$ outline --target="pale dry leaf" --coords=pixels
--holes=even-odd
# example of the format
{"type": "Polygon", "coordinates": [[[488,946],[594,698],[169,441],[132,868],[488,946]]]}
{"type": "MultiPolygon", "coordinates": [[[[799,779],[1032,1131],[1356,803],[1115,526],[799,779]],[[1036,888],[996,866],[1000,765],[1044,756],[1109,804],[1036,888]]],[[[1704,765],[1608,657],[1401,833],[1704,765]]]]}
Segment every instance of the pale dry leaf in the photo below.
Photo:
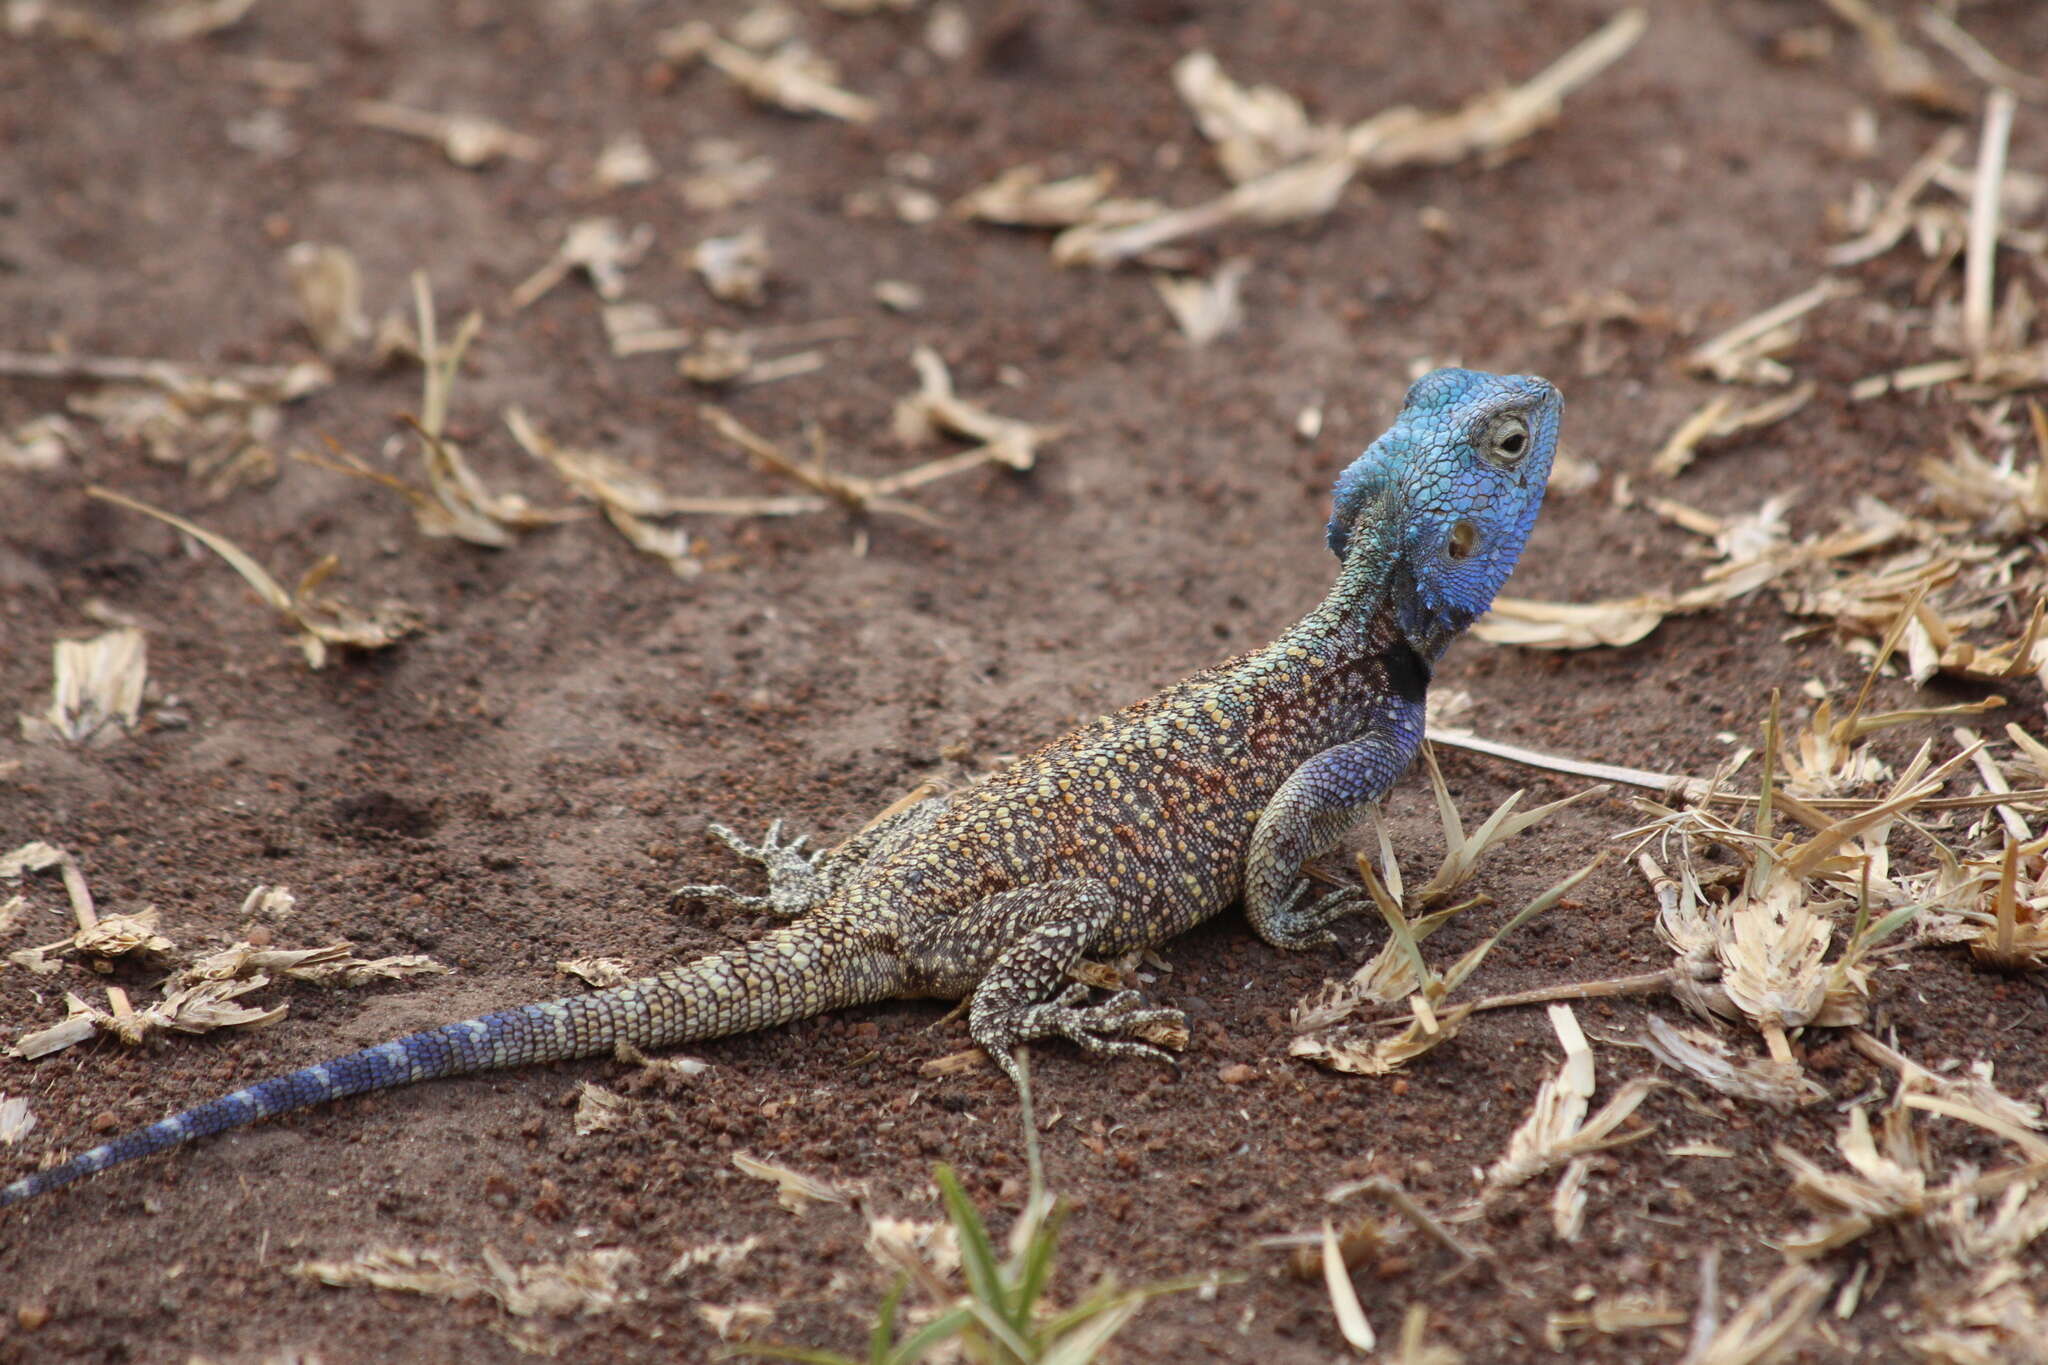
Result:
{"type": "Polygon", "coordinates": [[[774,1322],[775,1312],[773,1305],[759,1301],[742,1301],[731,1305],[698,1304],[695,1309],[701,1319],[717,1334],[721,1341],[746,1341],[774,1322]]]}
{"type": "Polygon", "coordinates": [[[1399,1035],[1374,1041],[1344,1037],[1296,1037],[1289,1043],[1288,1054],[1345,1074],[1389,1075],[1457,1035],[1472,1011],[1472,1004],[1460,1005],[1439,1015],[1422,1002],[1420,993],[1409,997],[1416,1018],[1399,1035]]]}
{"type": "Polygon", "coordinates": [[[744,1262],[763,1244],[759,1235],[751,1235],[741,1240],[711,1242],[684,1250],[658,1276],[664,1283],[671,1283],[688,1277],[693,1271],[707,1266],[717,1271],[729,1271],[744,1262]]]}
{"type": "Polygon", "coordinates": [[[18,1096],[10,1097],[0,1090],[0,1145],[13,1146],[24,1138],[35,1128],[37,1121],[25,1097],[18,1096]]]}
{"type": "Polygon", "coordinates": [[[23,715],[20,719],[23,738],[30,742],[52,742],[104,747],[120,739],[137,726],[147,673],[147,641],[142,629],[122,626],[87,641],[58,640],[53,648],[54,679],[50,706],[41,717],[23,715]]]}
{"type": "Polygon", "coordinates": [[[81,438],[77,427],[61,414],[51,413],[32,419],[0,434],[0,469],[21,472],[47,472],[59,468],[68,456],[79,448],[81,438]]]}
{"type": "Polygon", "coordinates": [[[1617,1296],[1596,1298],[1585,1308],[1550,1312],[1546,1315],[1545,1342],[1553,1351],[1566,1352],[1576,1338],[1586,1336],[1615,1336],[1627,1333],[1683,1326],[1689,1319],[1688,1313],[1640,1295],[1625,1294],[1617,1296]]]}
{"type": "Polygon", "coordinates": [[[1244,317],[1239,292],[1250,267],[1250,258],[1238,257],[1224,263],[1209,279],[1155,272],[1152,282],[1190,348],[1201,348],[1240,325],[1244,317]]]}
{"type": "Polygon", "coordinates": [[[746,307],[760,307],[766,300],[766,286],[772,258],[765,234],[757,226],[729,236],[709,238],[698,243],[690,252],[689,263],[716,299],[746,307]]]}
{"type": "Polygon", "coordinates": [[[1086,174],[1048,181],[1043,166],[1026,162],[1006,170],[994,180],[962,196],[952,207],[957,216],[1001,225],[1036,228],[1065,228],[1092,220],[1108,198],[1116,180],[1115,170],[1105,166],[1086,174]]]}
{"type": "Polygon", "coordinates": [[[615,135],[605,143],[594,163],[592,177],[597,188],[608,191],[648,183],[659,177],[660,169],[645,141],[637,132],[629,131],[615,135]]]}
{"type": "Polygon", "coordinates": [[[778,1189],[778,1202],[793,1215],[802,1216],[813,1202],[844,1204],[852,1200],[854,1192],[779,1165],[764,1161],[743,1152],[733,1155],[734,1165],[743,1173],[757,1179],[774,1183],[778,1189]]]}
{"type": "Polygon", "coordinates": [[[763,155],[750,154],[742,144],[725,138],[708,137],[695,140],[689,150],[690,169],[679,180],[678,189],[687,207],[702,213],[721,212],[758,197],[775,177],[775,162],[763,155]]]}
{"type": "Polygon", "coordinates": [[[1489,612],[1472,626],[1471,634],[1490,643],[1554,649],[1616,648],[1632,644],[1650,634],[1674,608],[1674,598],[1660,594],[1645,594],[1631,598],[1585,603],[1560,603],[1506,596],[1496,597],[1489,612]]]}
{"type": "Polygon", "coordinates": [[[601,313],[601,319],[609,347],[614,355],[620,357],[682,349],[690,344],[693,334],[685,329],[670,327],[657,305],[639,302],[606,304],[601,313]]]}
{"type": "Polygon", "coordinates": [[[1330,148],[1343,136],[1336,125],[1312,123],[1298,98],[1274,85],[1242,86],[1226,75],[1214,55],[1202,50],[1184,55],[1171,70],[1175,89],[1194,114],[1202,134],[1216,145],[1219,164],[1231,181],[1242,182],[1330,148]]]}
{"type": "Polygon", "coordinates": [[[615,1129],[627,1121],[633,1106],[628,1099],[593,1083],[585,1082],[578,1087],[578,1099],[573,1121],[574,1132],[580,1137],[615,1129]]]}
{"type": "Polygon", "coordinates": [[[479,1298],[491,1298],[507,1313],[517,1317],[591,1316],[617,1308],[630,1298],[619,1283],[638,1258],[625,1248],[598,1248],[565,1256],[561,1261],[514,1266],[487,1244],[481,1251],[482,1268],[467,1267],[450,1254],[393,1247],[373,1247],[344,1260],[302,1261],[288,1268],[288,1274],[335,1287],[387,1289],[458,1302],[479,1298]]]}
{"type": "Polygon", "coordinates": [[[879,110],[875,101],[838,86],[838,72],[833,63],[793,38],[765,57],[714,36],[705,46],[702,56],[756,100],[796,114],[815,114],[856,123],[872,123],[879,110]]]}
{"type": "Polygon", "coordinates": [[[323,355],[333,358],[344,354],[369,337],[372,330],[363,309],[360,271],[354,255],[343,246],[303,241],[293,244],[284,255],[285,270],[299,308],[301,320],[323,355]]]}
{"type": "Polygon", "coordinates": [[[557,971],[577,978],[593,989],[606,989],[623,984],[634,978],[628,960],[614,957],[592,956],[582,958],[558,961],[555,965],[557,971]]]}

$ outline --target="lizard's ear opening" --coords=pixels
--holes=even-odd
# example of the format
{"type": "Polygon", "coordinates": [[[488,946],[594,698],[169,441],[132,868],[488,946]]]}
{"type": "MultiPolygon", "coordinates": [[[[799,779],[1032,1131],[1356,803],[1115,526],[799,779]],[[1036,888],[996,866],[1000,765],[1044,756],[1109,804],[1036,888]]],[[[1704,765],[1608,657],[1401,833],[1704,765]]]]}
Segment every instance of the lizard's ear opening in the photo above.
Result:
{"type": "Polygon", "coordinates": [[[1462,561],[1468,559],[1478,550],[1482,536],[1476,524],[1468,519],[1461,519],[1453,525],[1446,541],[1446,554],[1453,561],[1462,561]]]}

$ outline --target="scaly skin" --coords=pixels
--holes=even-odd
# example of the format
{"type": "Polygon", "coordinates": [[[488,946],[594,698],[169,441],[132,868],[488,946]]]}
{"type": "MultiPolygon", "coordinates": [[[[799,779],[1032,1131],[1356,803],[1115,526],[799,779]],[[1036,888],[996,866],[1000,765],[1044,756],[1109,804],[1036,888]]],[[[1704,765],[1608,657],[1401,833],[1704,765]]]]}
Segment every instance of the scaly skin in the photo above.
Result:
{"type": "Polygon", "coordinates": [[[831,851],[807,857],[774,826],[758,848],[719,828],[719,837],[769,868],[770,894],[748,898],[715,886],[680,889],[767,909],[793,921],[753,942],[626,985],[452,1023],[260,1083],[166,1119],[0,1189],[4,1207],[102,1169],[289,1109],[435,1077],[608,1053],[622,1043],[651,1049],[763,1028],[846,1006],[904,995],[969,999],[970,1034],[1016,1080],[1015,1048],[1038,1037],[1063,1036],[1099,1053],[1163,1056],[1157,1049],[1116,1035],[1180,1016],[1122,991],[1093,1006],[1067,976],[1079,958],[1154,946],[1242,899],[1252,928],[1274,945],[1302,949],[1329,941],[1328,923],[1356,905],[1349,891],[1304,904],[1303,864],[1334,847],[1362,810],[1384,794],[1419,749],[1429,674],[1451,640],[1485,610],[1515,563],[1542,502],[1562,406],[1557,392],[1542,380],[1442,369],[1417,382],[1395,424],[1339,477],[1327,539],[1342,568],[1324,601],[1271,644],[1206,671],[1056,740],[975,787],[902,810],[831,851]]]}

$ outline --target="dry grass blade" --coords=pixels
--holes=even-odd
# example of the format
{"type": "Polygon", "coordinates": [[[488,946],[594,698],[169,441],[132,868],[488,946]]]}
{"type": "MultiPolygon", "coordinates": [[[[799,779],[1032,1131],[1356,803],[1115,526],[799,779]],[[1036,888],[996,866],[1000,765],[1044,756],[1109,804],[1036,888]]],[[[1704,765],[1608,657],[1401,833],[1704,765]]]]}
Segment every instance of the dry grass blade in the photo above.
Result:
{"type": "Polygon", "coordinates": [[[1995,258],[1998,246],[2001,189],[2016,101],[2010,90],[1993,89],[1988,96],[1970,212],[1965,258],[1965,280],[1962,311],[1963,341],[1967,355],[1981,367],[1991,351],[1995,258]]]}
{"type": "Polygon", "coordinates": [[[872,122],[879,111],[875,101],[838,86],[838,71],[831,62],[794,39],[784,43],[766,57],[712,35],[702,46],[702,56],[759,102],[796,114],[818,115],[861,124],[872,122]]]}
{"type": "Polygon", "coordinates": [[[379,100],[363,100],[352,106],[352,117],[362,125],[436,143],[452,163],[465,168],[479,168],[503,158],[536,162],[546,154],[545,144],[488,118],[472,115],[444,115],[379,100]]]}
{"type": "MultiPolygon", "coordinates": [[[[562,243],[546,264],[515,288],[508,300],[515,311],[529,307],[572,273],[581,270],[601,299],[614,302],[624,294],[624,272],[643,258],[653,241],[653,228],[643,224],[629,234],[623,231],[615,218],[593,217],[576,220],[569,225],[562,243]]],[[[457,357],[467,338],[461,338],[456,347],[457,357]]]]}
{"type": "Polygon", "coordinates": [[[1889,95],[1935,113],[1956,114],[1968,107],[1961,93],[1940,77],[1927,55],[1904,39],[1893,21],[1878,12],[1867,0],[1824,0],[1830,9],[1859,33],[1867,47],[1870,62],[1881,88],[1889,95]]]}
{"type": "Polygon", "coordinates": [[[1326,1219],[1323,1225],[1321,1263],[1326,1287],[1340,1332],[1348,1344],[1360,1353],[1369,1353],[1377,1348],[1377,1339],[1360,1303],[1332,1223],[1326,1219]]]}
{"type": "Polygon", "coordinates": [[[1411,164],[1449,164],[1474,156],[1499,156],[1516,143],[1556,120],[1566,97],[1625,55],[1648,29],[1647,10],[1632,8],[1620,11],[1603,26],[1523,84],[1479,95],[1455,112],[1443,115],[1354,125],[1347,137],[1353,151],[1367,168],[1378,171],[1411,164]]]}
{"type": "Polygon", "coordinates": [[[369,649],[385,648],[419,629],[424,622],[415,611],[401,603],[389,602],[366,614],[331,598],[312,595],[338,561],[332,555],[314,566],[301,580],[296,590],[287,591],[259,564],[230,540],[180,517],[94,485],[86,490],[89,495],[159,519],[189,535],[223,559],[255,590],[261,599],[300,632],[297,642],[310,667],[318,669],[325,665],[330,646],[369,649]]]}
{"type": "Polygon", "coordinates": [[[1488,1194],[1514,1187],[1550,1169],[1584,1155],[1647,1137],[1655,1129],[1649,1125],[1616,1137],[1615,1132],[1659,1083],[1652,1078],[1637,1078],[1623,1085],[1595,1115],[1586,1116],[1595,1087],[1595,1066],[1591,1050],[1568,1005],[1551,1005],[1550,1017],[1566,1056],[1558,1071],[1542,1083],[1529,1116],[1511,1137],[1505,1154],[1486,1172],[1485,1187],[1488,1194]]]}
{"type": "Polygon", "coordinates": [[[1343,1038],[1296,1037],[1289,1043],[1288,1054],[1341,1073],[1367,1075],[1388,1075],[1399,1071],[1409,1062],[1455,1037],[1474,1007],[1464,1004],[1438,1015],[1419,992],[1409,997],[1415,1019],[1405,1031],[1393,1037],[1372,1041],[1343,1038]]]}
{"type": "Polygon", "coordinates": [[[1966,142],[1960,129],[1946,129],[1886,196],[1859,237],[1832,247],[1824,254],[1827,265],[1840,267],[1859,264],[1893,248],[1914,226],[1912,205],[1966,142]]]}
{"type": "Polygon", "coordinates": [[[1115,185],[1116,172],[1107,166],[1087,174],[1047,182],[1042,167],[1032,162],[1012,167],[987,184],[969,192],[954,203],[952,211],[956,216],[1000,225],[1033,228],[1066,228],[1096,218],[1115,185]]]}
{"type": "MultiPolygon", "coordinates": [[[[1770,1283],[1751,1297],[1728,1323],[1696,1341],[1681,1365],[1765,1365],[1778,1359],[1808,1327],[1835,1284],[1835,1276],[1804,1265],[1791,1265],[1782,1270],[1770,1283]]],[[[1708,1312],[1704,1301],[1700,1312],[1708,1312]]]]}
{"type": "Polygon", "coordinates": [[[1124,213],[1087,219],[1061,232],[1052,245],[1053,260],[1063,266],[1111,267],[1173,243],[1242,223],[1270,227],[1320,217],[1333,210],[1359,167],[1355,159],[1342,150],[1324,153],[1269,172],[1202,204],[1186,208],[1158,210],[1132,222],[1124,213]]]}
{"type": "Polygon", "coordinates": [[[572,489],[602,506],[617,526],[621,514],[637,520],[674,514],[697,514],[743,516],[787,516],[824,510],[832,504],[824,498],[811,496],[761,498],[679,497],[670,495],[645,476],[618,461],[597,453],[563,448],[527,418],[520,408],[507,409],[504,420],[517,442],[532,455],[547,462],[572,489]]]}
{"type": "Polygon", "coordinates": [[[976,463],[995,462],[1022,472],[1033,467],[1038,447],[1060,436],[1064,428],[1035,424],[998,415],[957,395],[944,360],[931,347],[919,345],[911,358],[919,379],[919,390],[896,403],[892,420],[896,436],[910,445],[926,441],[944,432],[981,443],[979,449],[965,453],[952,462],[941,462],[874,481],[880,493],[900,492],[976,463]]]}
{"type": "Polygon", "coordinates": [[[1811,1103],[1827,1096],[1827,1089],[1805,1075],[1795,1062],[1789,1064],[1766,1058],[1737,1058],[1718,1037],[1695,1030],[1680,1030],[1656,1015],[1650,1017],[1643,1040],[1644,1047],[1663,1064],[1701,1081],[1722,1094],[1785,1108],[1811,1103]]]}
{"type": "Polygon", "coordinates": [[[1423,757],[1445,836],[1445,855],[1429,881],[1404,900],[1404,909],[1433,908],[1441,905],[1475,875],[1479,863],[1488,853],[1559,811],[1608,792],[1610,788],[1601,784],[1516,815],[1513,810],[1525,793],[1519,790],[1501,803],[1469,838],[1465,833],[1462,820],[1451,797],[1432,749],[1425,743],[1423,757]]]}
{"type": "Polygon", "coordinates": [[[1637,1295],[1625,1295],[1615,1298],[1598,1298],[1586,1309],[1550,1312],[1546,1315],[1545,1342],[1553,1351],[1566,1352],[1577,1337],[1613,1336],[1634,1332],[1681,1326],[1689,1320],[1689,1314],[1637,1295]]]}
{"type": "Polygon", "coordinates": [[[0,351],[0,377],[144,385],[162,390],[190,412],[203,411],[214,407],[290,403],[332,385],[334,374],[326,365],[310,361],[287,366],[254,365],[203,367],[165,360],[93,356],[74,353],[36,353],[0,351]]]}
{"type": "Polygon", "coordinates": [[[916,504],[882,494],[879,481],[836,473],[825,468],[822,455],[809,462],[798,461],[775,444],[751,430],[722,409],[708,405],[699,409],[703,421],[718,435],[738,446],[762,465],[822,495],[830,501],[858,514],[883,513],[898,515],[928,525],[941,525],[939,518],[916,504]]]}
{"type": "Polygon", "coordinates": [[[851,1202],[855,1196],[854,1192],[776,1164],[764,1161],[745,1153],[734,1153],[733,1163],[743,1173],[756,1179],[774,1183],[778,1188],[777,1201],[792,1214],[802,1216],[813,1202],[844,1204],[851,1202]]]}
{"type": "Polygon", "coordinates": [[[507,1313],[519,1317],[589,1316],[615,1309],[630,1300],[620,1281],[638,1260],[635,1252],[621,1248],[601,1248],[571,1254],[558,1261],[515,1266],[486,1244],[481,1253],[481,1268],[470,1268],[446,1253],[377,1246],[344,1260],[304,1261],[289,1267],[288,1274],[338,1288],[379,1288],[458,1302],[488,1297],[507,1313]]]}
{"type": "MultiPolygon", "coordinates": [[[[2018,891],[2022,846],[2007,836],[1992,899],[1990,922],[1969,944],[1974,959],[2004,971],[2037,971],[2048,969],[2048,887],[2038,876],[2024,898],[2018,891]]],[[[2048,839],[2024,847],[2029,859],[2037,869],[2048,839]]]]}
{"type": "Polygon", "coordinates": [[[1822,304],[1858,293],[1854,285],[1828,275],[1803,292],[1737,324],[1697,347],[1687,358],[1687,368],[1707,374],[1724,383],[1773,384],[1790,383],[1792,373],[1772,357],[1790,347],[1799,337],[1798,321],[1822,304]]]}
{"type": "Polygon", "coordinates": [[[1651,460],[1652,473],[1672,478],[1690,466],[1702,446],[1772,426],[1807,406],[1817,391],[1817,384],[1808,380],[1781,395],[1738,409],[1733,398],[1726,395],[1716,396],[1686,419],[1651,460]]]}
{"type": "Polygon", "coordinates": [[[1924,7],[1916,14],[1916,23],[1926,37],[1947,52],[1986,85],[2006,89],[2023,99],[2038,103],[2048,101],[2048,79],[2019,70],[2000,60],[1960,26],[1952,16],[1938,8],[1924,7]]]}
{"type": "Polygon", "coordinates": [[[122,627],[86,641],[58,641],[53,648],[54,681],[50,708],[40,717],[24,715],[20,718],[22,737],[29,742],[56,742],[105,747],[134,729],[138,720],[147,671],[147,648],[145,634],[136,627],[122,627]]]}

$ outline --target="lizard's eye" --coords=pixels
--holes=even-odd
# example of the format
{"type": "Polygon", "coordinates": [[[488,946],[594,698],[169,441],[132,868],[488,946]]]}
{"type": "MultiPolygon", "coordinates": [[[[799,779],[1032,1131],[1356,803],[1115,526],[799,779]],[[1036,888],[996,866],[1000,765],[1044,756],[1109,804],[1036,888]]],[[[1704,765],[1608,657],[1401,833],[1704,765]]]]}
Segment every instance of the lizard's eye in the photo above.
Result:
{"type": "Polygon", "coordinates": [[[1446,552],[1453,561],[1461,561],[1470,557],[1479,547],[1480,534],[1475,524],[1469,520],[1461,520],[1453,525],[1446,542],[1446,552]]]}
{"type": "Polygon", "coordinates": [[[1506,416],[1497,420],[1488,430],[1484,444],[1488,457],[1498,464],[1512,467],[1527,454],[1530,444],[1530,434],[1526,424],[1520,417],[1506,416]]]}

